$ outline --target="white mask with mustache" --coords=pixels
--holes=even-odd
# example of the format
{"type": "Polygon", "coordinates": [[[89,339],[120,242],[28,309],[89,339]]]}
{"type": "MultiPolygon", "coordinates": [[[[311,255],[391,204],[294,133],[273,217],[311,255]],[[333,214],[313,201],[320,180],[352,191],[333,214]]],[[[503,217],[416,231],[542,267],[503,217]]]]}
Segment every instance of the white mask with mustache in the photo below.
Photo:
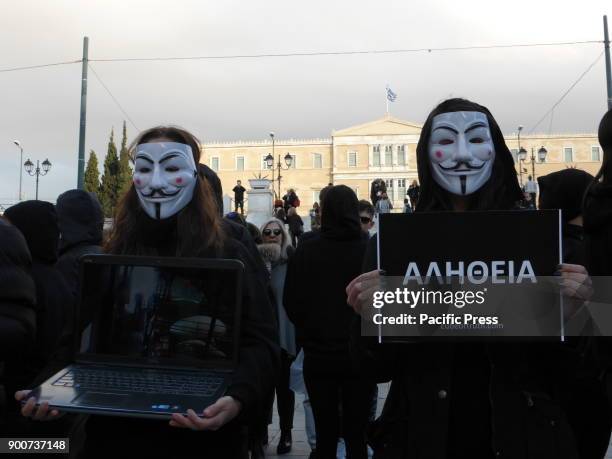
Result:
{"type": "Polygon", "coordinates": [[[191,147],[185,144],[173,142],[154,142],[137,145],[134,157],[135,165],[133,176],[133,182],[140,201],[143,208],[150,217],[158,220],[165,219],[174,215],[184,208],[192,199],[197,179],[197,171],[191,147]]]}
{"type": "Polygon", "coordinates": [[[433,178],[442,188],[451,193],[462,196],[472,194],[482,187],[490,178],[495,157],[495,152],[489,124],[487,117],[484,113],[473,111],[443,113],[435,116],[432,121],[432,128],[428,148],[429,157],[433,178]]]}

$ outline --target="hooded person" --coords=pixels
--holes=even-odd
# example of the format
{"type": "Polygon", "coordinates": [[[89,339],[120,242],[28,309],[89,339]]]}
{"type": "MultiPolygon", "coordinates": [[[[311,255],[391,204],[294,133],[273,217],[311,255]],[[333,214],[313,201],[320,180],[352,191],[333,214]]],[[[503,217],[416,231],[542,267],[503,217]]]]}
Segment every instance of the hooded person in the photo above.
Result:
{"type": "MultiPolygon", "coordinates": [[[[392,381],[382,416],[376,423],[371,440],[381,457],[398,458],[412,457],[445,458],[558,458],[601,457],[601,436],[592,439],[597,445],[589,455],[579,456],[575,432],[569,422],[563,405],[566,399],[558,395],[572,389],[578,366],[585,363],[575,348],[566,343],[533,343],[441,342],[417,341],[409,343],[380,345],[371,338],[361,337],[358,322],[354,330],[354,356],[364,372],[379,381],[392,381]]],[[[449,99],[439,104],[426,119],[417,147],[418,172],[421,191],[416,212],[511,210],[522,197],[512,158],[499,127],[488,109],[466,99],[449,99]]],[[[374,240],[369,246],[364,262],[364,274],[353,279],[347,287],[348,303],[360,314],[367,306],[367,292],[380,286],[380,274],[376,269],[377,248],[374,240]]],[[[577,267],[581,279],[585,276],[584,267],[577,267]]],[[[419,239],[427,235],[412,235],[419,239]]],[[[561,269],[572,270],[563,264],[561,269]]]]}
{"type": "Polygon", "coordinates": [[[102,245],[104,217],[102,208],[95,194],[74,188],[63,193],[58,198],[56,204],[60,234],[59,258],[56,267],[63,275],[70,290],[73,303],[77,301],[77,296],[79,289],[79,258],[86,254],[97,254],[102,252],[102,245]]]}
{"type": "Polygon", "coordinates": [[[288,265],[284,290],[283,303],[289,318],[295,326],[297,343],[304,351],[303,371],[307,390],[315,418],[316,438],[316,456],[325,459],[335,457],[340,423],[338,407],[342,405],[342,434],[347,450],[347,457],[363,459],[367,457],[365,438],[373,387],[357,374],[350,361],[349,347],[350,325],[356,316],[346,305],[345,285],[360,272],[367,236],[361,229],[358,200],[353,190],[344,185],[327,186],[321,193],[321,230],[316,235],[300,242],[288,265]]]}
{"type": "Polygon", "coordinates": [[[72,312],[69,301],[70,291],[62,275],[55,266],[58,258],[60,232],[55,205],[42,201],[25,201],[8,208],[3,215],[23,234],[32,257],[32,265],[31,272],[36,288],[37,335],[36,357],[31,368],[33,372],[39,371],[46,365],[57,350],[62,339],[68,332],[67,325],[70,321],[72,312]]]}
{"type": "MultiPolygon", "coordinates": [[[[19,230],[0,216],[0,367],[4,367],[0,374],[0,385],[3,389],[4,394],[0,392],[0,397],[9,404],[15,390],[30,383],[25,377],[22,365],[29,353],[35,348],[36,338],[36,288],[30,273],[31,267],[31,256],[25,240],[19,230]]],[[[0,402],[0,431],[8,433],[8,426],[3,426],[3,422],[8,419],[8,412],[17,411],[16,405],[11,408],[4,406],[5,402],[0,402]]]]}
{"type": "Polygon", "coordinates": [[[540,192],[538,208],[543,209],[561,209],[563,225],[562,231],[563,237],[563,260],[568,263],[586,265],[582,211],[582,203],[584,195],[594,177],[586,171],[570,168],[539,177],[537,179],[540,192]]]}
{"type": "Polygon", "coordinates": [[[603,151],[603,158],[601,167],[590,187],[585,198],[584,207],[584,229],[587,236],[588,264],[589,272],[596,276],[612,276],[612,109],[603,116],[598,129],[598,139],[603,151]]]}
{"type": "MultiPolygon", "coordinates": [[[[133,183],[118,205],[111,235],[104,248],[105,253],[120,255],[140,255],[162,257],[193,257],[237,259],[245,265],[241,288],[242,298],[240,317],[239,360],[224,396],[200,413],[190,411],[188,416],[173,414],[170,422],[106,416],[90,416],[85,427],[86,433],[84,456],[94,458],[116,455],[116,444],[122,444],[122,455],[138,457],[244,457],[247,438],[243,435],[244,425],[261,416],[264,396],[271,390],[278,365],[278,348],[274,314],[252,258],[242,244],[224,233],[216,202],[208,181],[201,178],[196,167],[201,155],[199,143],[193,135],[177,127],[161,126],[142,131],[130,148],[130,154],[134,164],[133,183]],[[109,434],[115,439],[108,442],[109,434]]],[[[22,409],[22,415],[39,419],[51,419],[59,415],[56,410],[49,411],[45,402],[37,408],[35,399],[29,399],[22,409]]],[[[22,401],[27,395],[27,391],[19,391],[15,397],[22,401]]]]}

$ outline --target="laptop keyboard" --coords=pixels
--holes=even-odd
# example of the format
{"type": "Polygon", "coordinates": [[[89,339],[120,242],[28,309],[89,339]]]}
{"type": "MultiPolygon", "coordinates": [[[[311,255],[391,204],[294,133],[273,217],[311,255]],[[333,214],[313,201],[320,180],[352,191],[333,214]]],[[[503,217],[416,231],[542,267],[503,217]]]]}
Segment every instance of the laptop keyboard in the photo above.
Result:
{"type": "Polygon", "coordinates": [[[222,377],[212,374],[189,375],[172,372],[123,371],[98,369],[73,368],[54,382],[54,386],[72,387],[82,389],[101,390],[116,390],[137,393],[189,395],[207,397],[214,395],[224,381],[222,377]]]}

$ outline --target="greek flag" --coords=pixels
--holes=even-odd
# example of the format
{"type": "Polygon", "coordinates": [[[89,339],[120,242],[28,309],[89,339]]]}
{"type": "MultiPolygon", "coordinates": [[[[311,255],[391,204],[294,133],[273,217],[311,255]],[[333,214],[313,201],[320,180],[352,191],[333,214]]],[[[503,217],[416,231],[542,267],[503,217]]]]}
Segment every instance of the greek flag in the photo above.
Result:
{"type": "Polygon", "coordinates": [[[393,92],[389,86],[386,87],[386,91],[387,99],[391,102],[395,102],[397,95],[393,92]]]}

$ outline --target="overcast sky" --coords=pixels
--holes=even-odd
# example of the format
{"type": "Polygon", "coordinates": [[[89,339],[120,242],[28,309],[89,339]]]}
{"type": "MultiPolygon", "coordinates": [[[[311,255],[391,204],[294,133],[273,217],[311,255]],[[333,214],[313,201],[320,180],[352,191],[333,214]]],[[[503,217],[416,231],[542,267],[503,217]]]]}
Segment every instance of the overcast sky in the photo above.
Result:
{"type": "MultiPolygon", "coordinates": [[[[604,49],[602,43],[570,46],[393,54],[147,62],[92,62],[92,66],[140,130],[161,123],[181,124],[204,141],[264,139],[271,130],[280,138],[330,137],[331,131],[376,119],[385,114],[385,86],[387,82],[399,97],[391,106],[392,116],[421,123],[435,104],[450,95],[467,97],[490,107],[506,134],[514,132],[520,123],[528,132],[604,49]]],[[[602,14],[612,15],[611,1],[570,1],[516,0],[511,2],[430,0],[394,1],[320,0],[298,1],[169,0],[52,0],[0,0],[0,55],[0,69],[81,59],[83,35],[90,38],[90,59],[373,50],[603,40],[602,14]]],[[[81,64],[60,66],[0,74],[0,204],[18,197],[19,151],[12,141],[19,138],[31,160],[48,158],[54,165],[48,176],[40,178],[40,198],[54,201],[60,192],[76,186],[81,64]]],[[[594,132],[606,108],[604,61],[603,57],[554,112],[552,132],[594,132]]],[[[104,156],[111,126],[119,133],[125,117],[90,71],[86,147],[104,156]]],[[[34,178],[24,174],[24,192],[29,199],[34,197],[34,178]]],[[[550,116],[536,130],[550,132],[550,116]]],[[[137,130],[128,122],[128,135],[133,138],[137,130]]]]}

